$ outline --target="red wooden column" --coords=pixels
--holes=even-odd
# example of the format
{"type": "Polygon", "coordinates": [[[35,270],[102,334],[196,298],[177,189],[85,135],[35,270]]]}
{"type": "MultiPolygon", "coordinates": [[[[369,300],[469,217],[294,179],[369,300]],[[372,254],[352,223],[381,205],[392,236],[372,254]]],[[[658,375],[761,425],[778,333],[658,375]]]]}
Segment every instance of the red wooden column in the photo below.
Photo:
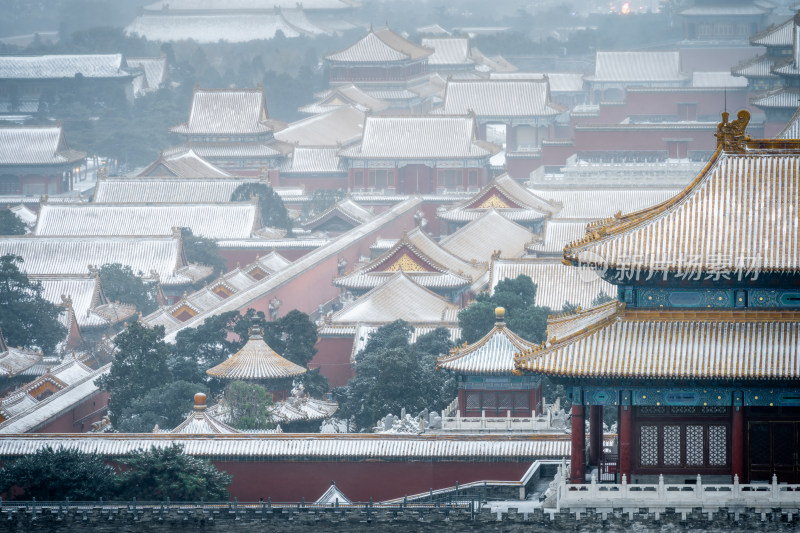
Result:
{"type": "Polygon", "coordinates": [[[585,460],[585,427],[584,406],[577,403],[572,405],[572,426],[570,474],[570,483],[575,484],[581,484],[585,483],[585,473],[586,469],[585,460]]]}
{"type": "Polygon", "coordinates": [[[595,466],[599,465],[601,455],[600,453],[603,443],[603,407],[599,405],[590,405],[590,416],[589,421],[590,425],[589,444],[589,461],[590,465],[595,466]]]}
{"type": "Polygon", "coordinates": [[[738,475],[739,481],[741,483],[745,482],[744,477],[744,422],[743,418],[742,393],[734,392],[734,404],[732,410],[731,433],[731,474],[732,478],[738,475]]]}
{"type": "Polygon", "coordinates": [[[624,474],[629,484],[631,481],[631,446],[632,406],[623,404],[619,407],[618,430],[618,452],[619,478],[620,483],[624,474]]]}

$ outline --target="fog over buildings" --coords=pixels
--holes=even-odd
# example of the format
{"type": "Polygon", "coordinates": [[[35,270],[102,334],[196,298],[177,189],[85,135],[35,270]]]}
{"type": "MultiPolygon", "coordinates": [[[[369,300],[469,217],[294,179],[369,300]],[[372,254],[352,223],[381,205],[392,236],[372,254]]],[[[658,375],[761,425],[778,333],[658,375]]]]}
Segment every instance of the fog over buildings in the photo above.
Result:
{"type": "MultiPolygon", "coordinates": [[[[49,447],[98,453],[109,463],[174,444],[233,476],[226,493],[240,501],[343,503],[448,501],[455,509],[536,516],[545,525],[556,511],[568,508],[579,528],[584,510],[648,509],[649,516],[683,517],[697,507],[732,529],[759,515],[765,527],[800,508],[800,403],[800,11],[788,0],[499,1],[251,0],[10,0],[0,25],[0,458],[3,464],[49,447]]],[[[632,513],[643,531],[657,527],[632,513]]]]}

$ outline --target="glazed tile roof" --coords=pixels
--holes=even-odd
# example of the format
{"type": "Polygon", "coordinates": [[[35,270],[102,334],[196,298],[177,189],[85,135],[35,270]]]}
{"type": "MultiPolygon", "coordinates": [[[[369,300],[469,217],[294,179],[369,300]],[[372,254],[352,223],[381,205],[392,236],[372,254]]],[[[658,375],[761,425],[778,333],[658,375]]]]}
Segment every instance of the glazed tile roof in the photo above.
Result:
{"type": "Polygon", "coordinates": [[[393,277],[365,294],[332,315],[329,323],[335,325],[356,324],[360,323],[385,324],[401,319],[413,324],[440,323],[452,323],[457,322],[458,307],[436,294],[418,284],[402,271],[398,271],[393,277]]]}
{"type": "Polygon", "coordinates": [[[573,328],[566,336],[554,337],[542,345],[523,352],[517,359],[517,366],[523,370],[563,376],[590,378],[685,379],[797,379],[800,374],[800,314],[796,311],[748,310],[700,310],[628,309],[620,302],[611,302],[612,314],[599,314],[592,320],[573,328]]]}
{"type": "Polygon", "coordinates": [[[441,240],[441,246],[451,253],[468,261],[488,262],[495,253],[499,251],[502,257],[519,257],[525,253],[525,244],[530,241],[533,236],[528,229],[506,218],[492,207],[488,211],[450,235],[441,240]]]}
{"type": "Polygon", "coordinates": [[[147,277],[157,274],[161,284],[169,286],[191,284],[211,274],[211,267],[199,267],[187,265],[179,236],[159,237],[44,237],[26,236],[22,237],[5,237],[0,240],[0,255],[13,254],[22,257],[24,261],[20,268],[29,275],[52,276],[76,275],[87,276],[91,267],[98,268],[104,264],[117,263],[131,267],[134,272],[142,272],[147,277]]]}
{"type": "Polygon", "coordinates": [[[196,143],[185,143],[171,148],[164,151],[165,154],[173,155],[177,153],[184,153],[190,150],[197,154],[199,157],[207,159],[248,158],[262,159],[279,157],[284,154],[279,143],[271,142],[269,144],[254,142],[255,143],[235,142],[222,142],[204,143],[198,142],[196,143]]]}
{"type": "Polygon", "coordinates": [[[133,82],[134,86],[134,93],[143,94],[147,92],[158,90],[165,81],[167,74],[167,66],[166,57],[141,58],[127,58],[127,65],[132,68],[142,68],[144,75],[136,77],[133,82]]]}
{"type": "Polygon", "coordinates": [[[511,375],[515,368],[514,362],[515,354],[531,347],[531,343],[518,336],[506,327],[501,313],[493,329],[482,338],[471,345],[458,346],[452,349],[448,355],[439,357],[437,361],[437,367],[460,373],[484,375],[511,375]]]}
{"type": "Polygon", "coordinates": [[[443,106],[436,110],[436,114],[452,115],[465,114],[473,112],[479,117],[540,117],[555,116],[568,110],[564,107],[551,101],[549,83],[545,78],[535,80],[449,80],[446,87],[443,106]]]}
{"type": "Polygon", "coordinates": [[[663,52],[659,51],[596,51],[595,73],[585,79],[595,82],[681,82],[687,79],[685,75],[681,73],[679,52],[675,51],[663,52]]]}
{"type": "Polygon", "coordinates": [[[0,166],[9,165],[66,165],[84,158],[87,154],[68,149],[64,138],[63,131],[60,126],[0,126],[0,166]]]}
{"type": "Polygon", "coordinates": [[[390,105],[388,103],[372,96],[353,84],[349,84],[333,88],[325,92],[318,102],[298,108],[300,112],[314,114],[323,113],[341,107],[350,105],[361,111],[379,112],[385,110],[390,105]]]}
{"type": "Polygon", "coordinates": [[[183,178],[230,178],[232,175],[218,168],[198,155],[190,147],[182,150],[172,150],[167,153],[160,154],[159,158],[138,174],[138,176],[156,177],[169,176],[183,178]]]}
{"type": "Polygon", "coordinates": [[[152,447],[169,447],[175,444],[182,445],[186,454],[201,457],[250,457],[282,459],[315,458],[345,458],[349,460],[372,459],[447,459],[452,458],[475,459],[504,458],[555,458],[568,457],[570,453],[570,435],[533,435],[517,436],[495,435],[450,435],[310,434],[240,434],[201,438],[163,434],[40,434],[8,436],[0,440],[0,458],[13,457],[30,454],[45,447],[62,448],[107,456],[123,456],[152,447]]]}
{"type": "Polygon", "coordinates": [[[775,61],[775,59],[765,55],[761,55],[744,62],[737,66],[732,68],[731,71],[734,76],[769,78],[777,78],[777,75],[772,72],[772,67],[775,61]]]}
{"type": "Polygon", "coordinates": [[[305,397],[290,396],[287,400],[275,403],[270,409],[270,413],[273,421],[285,424],[290,424],[294,422],[311,421],[320,421],[331,417],[339,408],[338,402],[305,397]]]}
{"type": "Polygon", "coordinates": [[[631,212],[651,206],[673,197],[680,189],[669,188],[647,189],[630,188],[626,189],[585,189],[565,188],[559,189],[529,188],[532,194],[554,205],[562,206],[560,210],[552,216],[553,222],[570,219],[587,220],[609,217],[620,211],[631,212]]]}
{"type": "Polygon", "coordinates": [[[84,78],[125,78],[134,76],[126,70],[126,64],[122,54],[101,54],[69,55],[14,56],[0,56],[0,79],[74,79],[77,74],[81,74],[84,78]]]}
{"type": "Polygon", "coordinates": [[[194,90],[188,122],[172,128],[171,132],[183,135],[219,135],[232,134],[247,135],[267,133],[273,131],[273,126],[268,122],[269,117],[263,88],[251,89],[198,89],[194,90]]]}
{"type": "Polygon", "coordinates": [[[341,106],[327,112],[311,116],[290,124],[284,129],[275,133],[275,138],[281,141],[295,146],[318,147],[335,147],[350,144],[358,140],[362,137],[364,130],[365,112],[350,106],[341,106]]]}
{"type": "Polygon", "coordinates": [[[755,46],[778,47],[791,47],[793,44],[793,17],[780,24],[771,26],[750,37],[750,43],[755,46]]]}
{"type": "Polygon", "coordinates": [[[30,227],[34,226],[38,217],[38,214],[30,209],[26,206],[21,203],[17,205],[7,208],[18,217],[26,226],[30,227]]]}
{"type": "Polygon", "coordinates": [[[9,378],[17,375],[32,367],[41,361],[43,356],[41,352],[9,347],[2,332],[0,332],[0,376],[9,378]]]}
{"type": "Polygon", "coordinates": [[[586,237],[571,243],[564,250],[564,257],[575,262],[580,257],[594,263],[600,258],[607,266],[659,270],[677,270],[691,265],[702,270],[723,268],[732,270],[757,268],[762,271],[800,271],[800,202],[800,143],[786,145],[786,141],[747,141],[741,153],[718,150],[702,173],[683,191],[670,200],[644,210],[595,223],[586,237]]]}
{"type": "Polygon", "coordinates": [[[520,259],[496,259],[492,261],[489,291],[492,295],[497,283],[505,279],[513,279],[520,275],[528,275],[537,286],[535,305],[560,311],[567,303],[585,308],[591,306],[592,302],[602,294],[614,298],[618,292],[616,286],[600,278],[594,269],[587,267],[577,267],[564,265],[559,258],[522,258],[520,259]]]}
{"type": "Polygon", "coordinates": [[[173,434],[235,434],[240,432],[217,419],[208,412],[206,408],[206,395],[201,393],[197,393],[194,398],[195,402],[192,413],[180,424],[168,433],[173,434]]]}
{"type": "Polygon", "coordinates": [[[278,354],[267,345],[263,338],[262,332],[251,328],[248,341],[240,350],[218,365],[206,371],[208,375],[217,378],[231,380],[254,380],[259,381],[292,378],[305,373],[306,369],[284,358],[278,354]]]}
{"type": "Polygon", "coordinates": [[[730,71],[723,71],[719,72],[694,72],[692,75],[692,87],[702,87],[717,88],[721,87],[730,88],[744,88],[748,86],[747,78],[739,76],[733,76],[730,71]]]}
{"type": "Polygon", "coordinates": [[[467,288],[471,283],[471,278],[465,274],[459,274],[451,271],[445,266],[440,264],[425,254],[422,250],[418,249],[408,237],[404,236],[379,257],[353,272],[334,279],[333,285],[347,289],[355,289],[360,290],[371,289],[391,279],[400,269],[410,278],[420,285],[432,290],[467,288]]]}
{"type": "Polygon", "coordinates": [[[433,50],[414,44],[386,28],[376,30],[372,29],[366,35],[347,49],[327,55],[324,59],[336,63],[382,63],[422,59],[431,55],[433,50]]]}
{"type": "Polygon", "coordinates": [[[523,72],[514,72],[510,73],[504,72],[491,72],[489,79],[496,80],[534,80],[541,79],[546,76],[548,78],[551,93],[574,92],[581,92],[585,91],[583,73],[565,72],[549,72],[545,73],[523,72]]]}
{"type": "Polygon", "coordinates": [[[465,260],[452,253],[435,241],[423,230],[417,227],[407,233],[406,237],[411,243],[427,257],[439,264],[445,267],[451,272],[460,275],[464,275],[475,281],[485,273],[488,267],[488,261],[482,262],[473,262],[469,260],[465,260]]]}
{"type": "Polygon", "coordinates": [[[745,3],[737,3],[729,5],[695,5],[682,10],[679,14],[685,16],[759,16],[769,13],[769,9],[757,5],[745,3]]]}
{"type": "Polygon", "coordinates": [[[151,177],[141,178],[113,178],[99,179],[95,187],[93,202],[101,204],[123,203],[173,203],[177,199],[188,204],[219,203],[225,203],[230,201],[231,195],[236,188],[244,184],[264,183],[262,179],[256,178],[196,178],[188,179],[151,177]]]}
{"type": "Polygon", "coordinates": [[[341,160],[338,155],[339,148],[321,147],[302,147],[298,146],[293,150],[292,154],[281,167],[280,171],[282,175],[286,174],[290,175],[319,174],[346,174],[347,170],[346,166],[341,160]]]}
{"type": "Polygon", "coordinates": [[[305,35],[314,35],[324,32],[321,28],[314,26],[313,33],[294,25],[280,12],[249,13],[221,12],[212,14],[208,13],[198,13],[192,14],[176,12],[171,9],[169,11],[153,15],[147,14],[138,16],[124,29],[127,35],[139,35],[151,41],[170,42],[193,40],[202,44],[224,41],[231,43],[240,43],[257,40],[269,40],[275,38],[278,31],[282,32],[285,38],[295,38],[305,35]]]}
{"type": "Polygon", "coordinates": [[[40,236],[115,236],[119,235],[134,236],[172,235],[173,228],[189,227],[194,235],[214,239],[248,238],[260,227],[258,207],[254,202],[237,203],[203,204],[97,204],[42,204],[34,234],[40,236]]]}
{"type": "Polygon", "coordinates": [[[470,56],[470,42],[468,37],[444,37],[440,38],[425,38],[421,39],[421,46],[435,51],[428,57],[428,63],[431,67],[444,66],[454,66],[473,65],[474,63],[470,56]]]}
{"type": "Polygon", "coordinates": [[[303,227],[312,231],[322,226],[326,222],[334,218],[338,218],[348,223],[353,227],[357,226],[372,219],[376,216],[372,211],[360,205],[349,197],[339,201],[335,204],[321,213],[305,222],[303,227]]]}
{"type": "Polygon", "coordinates": [[[70,277],[30,276],[31,279],[41,283],[43,290],[42,296],[53,304],[60,305],[65,304],[65,297],[70,301],[78,324],[81,328],[88,327],[103,327],[121,322],[136,314],[135,307],[123,304],[116,304],[107,300],[102,291],[99,280],[96,276],[84,277],[70,277]]]}
{"type": "Polygon", "coordinates": [[[363,138],[357,145],[344,149],[340,152],[341,156],[354,159],[428,159],[432,158],[465,159],[487,158],[497,152],[500,148],[477,140],[475,121],[474,117],[420,116],[378,116],[368,115],[365,120],[363,138]]]}
{"type": "Polygon", "coordinates": [[[491,181],[481,191],[465,202],[444,211],[437,213],[438,218],[452,222],[461,223],[475,220],[491,208],[495,209],[505,217],[516,222],[530,222],[544,219],[555,215],[561,207],[550,203],[521,185],[505,172],[491,181]]]}

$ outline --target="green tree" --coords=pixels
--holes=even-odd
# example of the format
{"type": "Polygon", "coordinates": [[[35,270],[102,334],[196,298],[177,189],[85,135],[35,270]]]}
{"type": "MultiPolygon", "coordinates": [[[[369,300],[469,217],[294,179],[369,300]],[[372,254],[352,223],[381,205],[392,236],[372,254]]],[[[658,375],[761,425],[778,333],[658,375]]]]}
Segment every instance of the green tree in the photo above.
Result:
{"type": "Polygon", "coordinates": [[[419,337],[417,344],[412,346],[409,341],[413,327],[403,321],[397,321],[380,328],[371,335],[364,349],[356,355],[356,376],[344,387],[337,388],[334,392],[340,404],[339,416],[354,417],[359,427],[368,428],[383,416],[389,413],[399,414],[403,408],[412,413],[428,408],[436,410],[443,408],[457,394],[453,376],[435,369],[436,359],[440,353],[445,353],[452,347],[447,330],[443,328],[419,337]]]}
{"type": "Polygon", "coordinates": [[[0,210],[0,235],[23,235],[27,233],[27,227],[17,215],[8,209],[0,210]]]}
{"type": "Polygon", "coordinates": [[[591,303],[591,308],[614,300],[617,299],[609,295],[604,292],[602,292],[593,299],[591,303]]]}
{"type": "Polygon", "coordinates": [[[147,282],[142,279],[143,273],[135,273],[130,266],[117,263],[103,265],[98,272],[105,296],[110,300],[128,304],[135,306],[138,311],[144,314],[148,314],[158,309],[157,296],[158,286],[153,282],[147,282]]]}
{"type": "Polygon", "coordinates": [[[63,340],[67,332],[59,320],[62,309],[43,298],[41,283],[33,282],[18,267],[24,262],[21,257],[9,254],[0,257],[0,329],[11,346],[38,347],[46,353],[52,353],[59,342],[63,340]]]}
{"type": "Polygon", "coordinates": [[[153,389],[122,407],[115,427],[122,433],[150,433],[156,424],[162,429],[171,430],[184,421],[187,415],[192,412],[194,401],[194,395],[199,392],[209,394],[209,389],[205,384],[188,382],[183,380],[178,380],[153,389]]]}
{"type": "Polygon", "coordinates": [[[252,196],[257,196],[261,219],[262,224],[267,227],[283,228],[291,234],[292,228],[292,222],[289,216],[283,201],[273,188],[263,183],[247,183],[239,186],[234,190],[231,196],[231,201],[236,202],[249,201],[252,196]]]}
{"type": "Polygon", "coordinates": [[[199,236],[195,236],[190,228],[181,228],[182,242],[187,261],[191,263],[195,263],[213,267],[214,271],[212,275],[215,278],[226,271],[226,261],[221,255],[216,241],[199,236]]]}
{"type": "Polygon", "coordinates": [[[178,376],[187,381],[195,383],[207,383],[213,395],[220,392],[225,385],[221,380],[211,379],[205,374],[206,370],[222,362],[244,345],[244,340],[231,340],[231,335],[236,325],[241,319],[241,315],[236,311],[230,311],[221,314],[208,317],[203,323],[195,328],[187,328],[178,332],[168,360],[168,364],[173,376],[178,376]]]}
{"type": "Polygon", "coordinates": [[[218,470],[208,461],[184,454],[182,446],[175,445],[164,448],[151,447],[148,451],[141,450],[137,453],[119,461],[123,471],[117,476],[120,496],[126,499],[136,498],[145,501],[162,501],[168,498],[174,501],[220,501],[229,499],[228,487],[232,480],[232,476],[218,470]]]}
{"type": "Polygon", "coordinates": [[[154,389],[170,382],[171,376],[167,363],[170,348],[164,341],[165,330],[163,326],[148,327],[136,322],[131,322],[124,331],[114,338],[116,349],[110,372],[97,380],[100,388],[111,393],[109,405],[112,423],[117,424],[124,409],[132,404],[137,399],[154,389]]]}
{"type": "Polygon", "coordinates": [[[267,321],[264,313],[250,308],[235,325],[234,331],[242,339],[248,339],[248,331],[251,326],[259,326],[264,332],[264,339],[267,344],[280,355],[301,366],[307,367],[317,350],[314,347],[318,339],[316,326],[310,319],[309,315],[298,310],[291,310],[285,315],[274,321],[267,321]]]}
{"type": "Polygon", "coordinates": [[[15,499],[28,500],[35,498],[40,501],[62,501],[66,499],[85,501],[112,497],[115,490],[115,472],[113,468],[105,464],[100,456],[62,448],[55,450],[49,446],[35,452],[7,462],[0,471],[0,492],[9,494],[12,488],[23,491],[15,499]]]}
{"type": "Polygon", "coordinates": [[[241,381],[234,381],[227,388],[225,392],[225,399],[230,415],[229,422],[232,427],[243,430],[255,430],[272,428],[270,409],[272,402],[272,394],[263,387],[257,384],[241,381]]]}
{"type": "Polygon", "coordinates": [[[329,391],[330,387],[328,379],[320,373],[320,368],[315,369],[308,369],[306,373],[302,376],[301,381],[304,391],[312,397],[319,398],[329,391]]]}
{"type": "Polygon", "coordinates": [[[476,342],[490,331],[494,324],[496,307],[505,307],[505,321],[508,328],[521,337],[529,341],[538,343],[545,340],[547,317],[551,312],[550,308],[535,306],[535,299],[537,287],[528,276],[521,275],[516,278],[502,280],[496,286],[492,296],[485,292],[478,295],[475,302],[467,308],[459,312],[459,323],[462,333],[462,339],[470,343],[476,342]]]}

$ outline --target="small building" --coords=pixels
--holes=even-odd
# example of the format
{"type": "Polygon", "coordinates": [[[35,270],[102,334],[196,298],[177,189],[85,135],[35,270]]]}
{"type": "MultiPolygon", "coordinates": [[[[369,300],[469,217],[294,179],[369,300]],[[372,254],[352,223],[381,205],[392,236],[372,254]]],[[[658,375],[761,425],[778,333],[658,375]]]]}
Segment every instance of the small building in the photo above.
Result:
{"type": "Polygon", "coordinates": [[[772,2],[765,2],[745,0],[693,0],[677,13],[683,21],[685,39],[691,41],[717,42],[722,41],[745,41],[762,27],[767,17],[775,6],[772,2]]]}
{"type": "Polygon", "coordinates": [[[182,152],[191,149],[199,156],[226,171],[234,171],[239,174],[256,174],[263,168],[276,168],[287,149],[274,141],[273,133],[286,125],[269,118],[263,86],[253,89],[194,89],[189,117],[186,123],[173,127],[169,131],[185,137],[184,144],[165,153],[182,152]]]}
{"type": "Polygon", "coordinates": [[[249,331],[248,340],[240,350],[218,365],[205,371],[210,377],[231,381],[239,380],[253,382],[263,386],[272,393],[274,403],[288,399],[293,380],[305,373],[306,369],[282,357],[265,343],[262,329],[252,326],[249,331]]]}
{"type": "Polygon", "coordinates": [[[410,194],[483,187],[489,180],[489,158],[500,151],[499,147],[478,139],[475,116],[377,116],[367,115],[361,142],[341,150],[338,155],[347,163],[349,171],[349,189],[356,191],[374,190],[410,194]]]}
{"type": "Polygon", "coordinates": [[[514,362],[515,354],[530,348],[532,344],[518,336],[505,326],[505,308],[499,307],[495,310],[496,320],[494,328],[478,341],[471,345],[466,344],[452,349],[448,355],[440,356],[437,362],[437,369],[448,370],[458,374],[458,412],[461,417],[520,418],[530,419],[541,412],[542,389],[541,378],[537,376],[522,376],[514,374],[514,362]]]}
{"type": "Polygon", "coordinates": [[[85,162],[86,154],[68,147],[61,124],[56,126],[0,126],[0,195],[38,195],[59,194],[71,191],[80,166],[85,162]]]}
{"type": "Polygon", "coordinates": [[[374,218],[375,214],[370,210],[360,205],[349,197],[335,203],[334,205],[303,223],[303,228],[310,231],[315,232],[320,231],[335,235],[343,233],[352,229],[374,218]]]}
{"type": "Polygon", "coordinates": [[[510,258],[519,257],[525,254],[526,243],[530,242],[533,236],[529,229],[507,218],[492,207],[487,211],[452,234],[442,239],[440,243],[444,249],[466,261],[488,264],[492,257],[499,256],[510,258]]]}
{"type": "Polygon", "coordinates": [[[628,87],[677,87],[689,85],[690,78],[681,71],[680,55],[679,51],[596,51],[594,73],[585,77],[593,102],[624,102],[628,87]]]}
{"type": "Polygon", "coordinates": [[[240,431],[229,426],[207,412],[206,405],[207,396],[203,393],[198,393],[194,395],[194,402],[193,411],[184,421],[169,432],[172,434],[204,434],[208,435],[215,434],[219,435],[240,433],[240,431]]]}
{"type": "Polygon", "coordinates": [[[317,102],[298,108],[300,112],[308,114],[318,114],[323,113],[346,106],[351,106],[363,112],[379,113],[386,110],[389,106],[387,102],[370,95],[354,84],[336,86],[319,94],[317,102]]]}
{"type": "Polygon", "coordinates": [[[131,70],[136,69],[140,69],[143,75],[135,77],[133,81],[133,92],[134,98],[142,96],[156,91],[165,86],[168,78],[168,68],[166,56],[155,57],[127,58],[127,64],[131,70]]]}
{"type": "Polygon", "coordinates": [[[233,175],[218,168],[199,156],[192,149],[188,148],[184,150],[170,150],[168,154],[160,153],[158,159],[149,165],[137,175],[140,177],[164,177],[187,178],[231,178],[233,175]]]}

